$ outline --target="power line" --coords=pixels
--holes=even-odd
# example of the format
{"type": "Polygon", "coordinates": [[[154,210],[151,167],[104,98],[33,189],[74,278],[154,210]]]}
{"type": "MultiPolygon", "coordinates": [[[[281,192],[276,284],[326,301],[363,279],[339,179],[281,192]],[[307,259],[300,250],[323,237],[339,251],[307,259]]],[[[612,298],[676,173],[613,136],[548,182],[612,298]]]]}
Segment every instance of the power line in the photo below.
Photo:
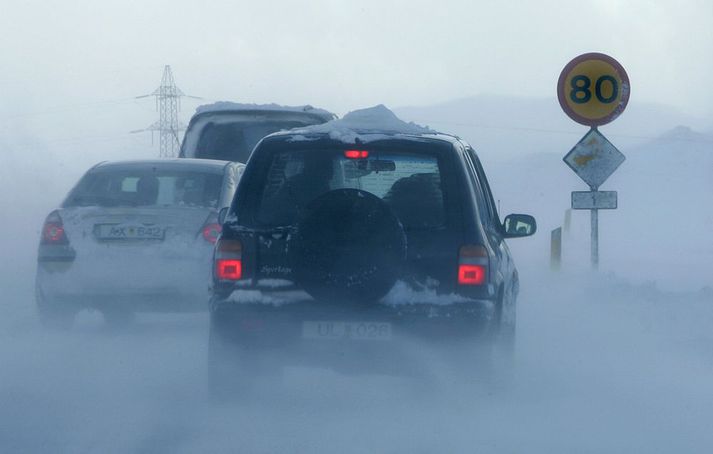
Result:
{"type": "Polygon", "coordinates": [[[138,144],[138,138],[126,133],[114,135],[94,135],[71,137],[50,139],[48,140],[40,140],[36,143],[30,144],[22,144],[18,146],[12,145],[6,145],[6,147],[16,151],[43,150],[50,148],[49,145],[53,148],[91,143],[130,141],[138,144]]]}
{"type": "Polygon", "coordinates": [[[84,103],[68,104],[55,106],[47,110],[24,112],[14,114],[0,117],[0,120],[7,120],[19,118],[56,114],[59,113],[64,113],[78,110],[78,108],[99,106],[123,104],[125,103],[136,102],[134,97],[130,98],[122,98],[118,99],[97,101],[84,103]]]}
{"type": "Polygon", "coordinates": [[[172,71],[170,65],[165,65],[163,74],[160,86],[150,94],[136,97],[138,99],[154,96],[156,103],[156,107],[159,112],[159,120],[146,129],[132,132],[150,131],[159,133],[160,157],[176,157],[180,144],[179,131],[185,130],[185,126],[178,120],[178,112],[180,109],[180,101],[182,97],[199,98],[186,95],[176,86],[172,71]]]}

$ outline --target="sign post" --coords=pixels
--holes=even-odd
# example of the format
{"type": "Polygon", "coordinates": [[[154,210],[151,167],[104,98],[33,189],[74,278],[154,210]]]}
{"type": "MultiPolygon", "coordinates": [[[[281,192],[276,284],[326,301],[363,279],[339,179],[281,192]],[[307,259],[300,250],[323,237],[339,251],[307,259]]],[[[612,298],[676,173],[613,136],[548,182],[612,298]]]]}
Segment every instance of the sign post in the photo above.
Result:
{"type": "Polygon", "coordinates": [[[598,211],[602,209],[616,209],[618,204],[616,191],[599,191],[599,187],[624,161],[625,157],[597,128],[614,120],[624,111],[628,102],[630,91],[629,79],[623,67],[610,56],[599,53],[589,53],[578,56],[568,63],[562,71],[558,81],[557,92],[560,105],[566,114],[575,121],[591,128],[585,135],[562,160],[590,187],[590,191],[572,191],[572,209],[588,209],[591,213],[591,264],[594,269],[598,268],[599,252],[598,211]]]}

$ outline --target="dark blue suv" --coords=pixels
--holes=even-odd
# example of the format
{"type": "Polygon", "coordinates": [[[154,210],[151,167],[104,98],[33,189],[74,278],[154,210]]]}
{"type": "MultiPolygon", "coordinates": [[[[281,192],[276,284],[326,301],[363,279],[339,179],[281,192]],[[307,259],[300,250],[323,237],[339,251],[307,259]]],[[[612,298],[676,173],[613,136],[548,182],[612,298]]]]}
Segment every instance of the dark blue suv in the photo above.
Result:
{"type": "Polygon", "coordinates": [[[269,362],[273,371],[286,364],[316,362],[333,366],[361,357],[367,364],[405,339],[480,344],[494,339],[510,343],[514,334],[518,275],[505,239],[532,235],[536,229],[535,220],[529,215],[511,214],[501,223],[483,168],[473,148],[457,137],[427,131],[407,132],[383,128],[345,130],[344,124],[331,130],[329,124],[274,134],[263,139],[254,150],[229,211],[223,211],[224,228],[215,249],[211,308],[210,377],[213,390],[242,386],[269,362]]]}

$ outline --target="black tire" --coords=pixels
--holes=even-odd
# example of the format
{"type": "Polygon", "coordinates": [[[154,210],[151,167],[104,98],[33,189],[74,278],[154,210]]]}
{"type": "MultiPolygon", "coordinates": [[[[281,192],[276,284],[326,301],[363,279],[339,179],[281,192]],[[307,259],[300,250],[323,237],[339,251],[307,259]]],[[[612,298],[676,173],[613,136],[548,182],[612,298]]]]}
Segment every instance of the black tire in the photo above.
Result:
{"type": "Polygon", "coordinates": [[[135,320],[135,314],[132,310],[122,307],[105,307],[100,309],[107,327],[113,330],[124,330],[131,326],[135,320]]]}
{"type": "Polygon", "coordinates": [[[486,339],[482,338],[468,340],[464,339],[459,344],[452,347],[452,354],[455,361],[452,372],[455,383],[463,385],[474,385],[478,384],[489,383],[492,376],[493,360],[493,344],[486,339]]]}
{"type": "Polygon", "coordinates": [[[505,285],[501,290],[496,309],[496,321],[495,344],[502,353],[512,356],[515,349],[517,313],[516,310],[517,286],[517,282],[513,282],[505,285]]]}
{"type": "Polygon", "coordinates": [[[515,377],[516,357],[516,302],[518,285],[516,280],[501,289],[501,293],[496,311],[496,318],[497,324],[493,339],[492,382],[502,388],[506,388],[510,386],[515,377]]]}
{"type": "Polygon", "coordinates": [[[238,393],[245,384],[239,362],[239,352],[237,348],[231,348],[218,338],[217,334],[211,329],[209,335],[207,360],[208,386],[209,397],[216,402],[236,399],[238,393]]]}
{"type": "Polygon", "coordinates": [[[326,193],[310,203],[297,225],[296,233],[291,239],[288,245],[290,263],[295,274],[298,284],[317,300],[331,300],[354,302],[372,302],[384,297],[402,274],[406,257],[406,239],[402,225],[386,203],[371,193],[355,189],[340,189],[326,193]]]}
{"type": "Polygon", "coordinates": [[[44,328],[56,330],[68,330],[72,327],[77,312],[77,308],[63,303],[45,295],[38,288],[36,291],[36,305],[40,322],[44,328]]]}
{"type": "Polygon", "coordinates": [[[475,387],[488,386],[492,375],[492,343],[484,337],[453,339],[446,342],[428,343],[424,345],[420,345],[412,351],[413,356],[409,358],[413,363],[412,376],[430,388],[453,389],[463,390],[475,387]]]}
{"type": "Polygon", "coordinates": [[[250,349],[237,343],[234,339],[225,338],[211,323],[208,344],[207,366],[208,380],[208,392],[211,400],[217,403],[248,399],[255,392],[258,382],[272,388],[276,386],[281,378],[283,369],[277,363],[268,363],[265,356],[255,349],[250,349]]]}

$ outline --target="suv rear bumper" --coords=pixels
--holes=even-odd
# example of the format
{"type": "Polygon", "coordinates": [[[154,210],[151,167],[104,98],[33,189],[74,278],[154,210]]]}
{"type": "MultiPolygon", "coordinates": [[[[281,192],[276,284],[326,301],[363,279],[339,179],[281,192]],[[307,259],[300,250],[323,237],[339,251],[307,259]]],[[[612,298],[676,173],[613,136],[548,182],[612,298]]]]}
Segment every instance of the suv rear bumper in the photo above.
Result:
{"type": "Polygon", "coordinates": [[[354,305],[349,306],[314,301],[309,299],[285,302],[268,297],[266,302],[241,302],[213,297],[210,304],[211,316],[211,329],[222,339],[248,346],[275,348],[294,347],[298,345],[328,344],[380,344],[401,340],[420,339],[433,342],[485,337],[493,330],[495,322],[495,304],[490,300],[471,300],[448,304],[427,303],[354,305]],[[307,332],[321,327],[325,330],[337,325],[337,333],[321,338],[313,332],[307,332]],[[388,335],[384,337],[377,332],[372,338],[368,330],[377,331],[385,329],[388,335]],[[360,335],[349,335],[348,330],[366,330],[360,335]]]}

